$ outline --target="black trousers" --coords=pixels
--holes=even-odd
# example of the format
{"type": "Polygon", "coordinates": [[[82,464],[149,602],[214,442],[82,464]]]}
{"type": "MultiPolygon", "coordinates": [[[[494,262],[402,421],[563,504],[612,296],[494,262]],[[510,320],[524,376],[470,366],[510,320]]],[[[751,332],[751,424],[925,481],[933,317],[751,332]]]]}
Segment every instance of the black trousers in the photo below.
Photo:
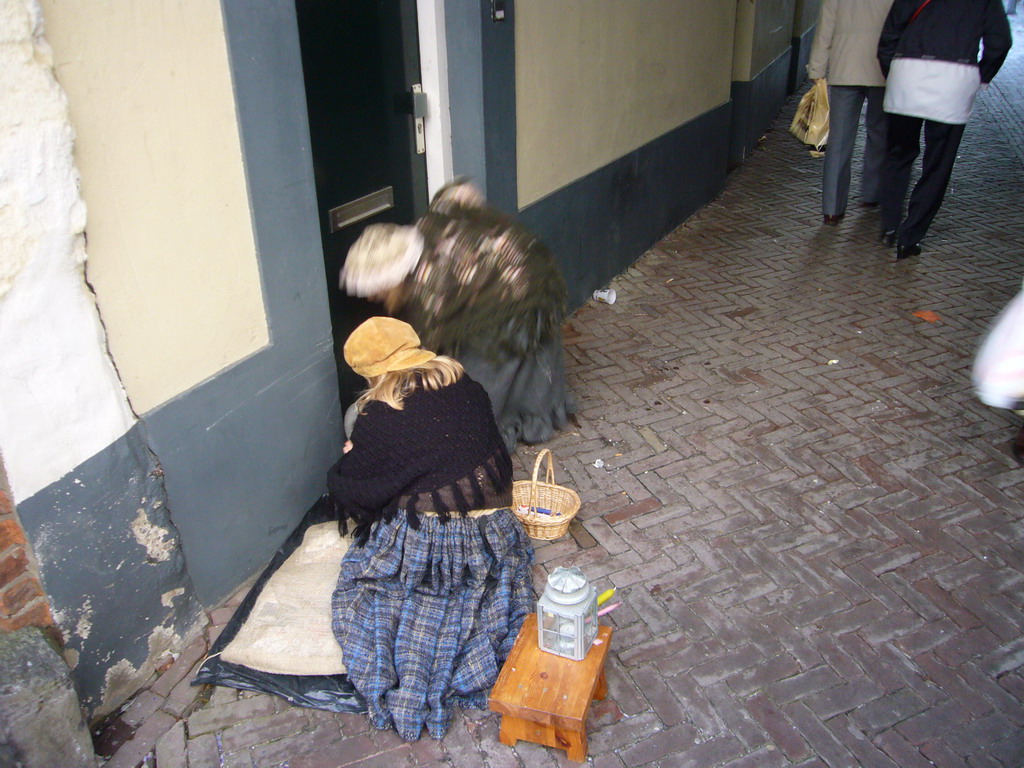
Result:
{"type": "Polygon", "coordinates": [[[888,114],[887,147],[880,196],[880,209],[883,232],[898,230],[898,243],[904,245],[914,245],[922,240],[943,201],[964,130],[964,125],[943,123],[897,114],[888,114]],[[912,167],[920,152],[920,137],[923,123],[925,146],[921,175],[910,196],[906,217],[901,223],[903,204],[909,184],[912,167]]]}

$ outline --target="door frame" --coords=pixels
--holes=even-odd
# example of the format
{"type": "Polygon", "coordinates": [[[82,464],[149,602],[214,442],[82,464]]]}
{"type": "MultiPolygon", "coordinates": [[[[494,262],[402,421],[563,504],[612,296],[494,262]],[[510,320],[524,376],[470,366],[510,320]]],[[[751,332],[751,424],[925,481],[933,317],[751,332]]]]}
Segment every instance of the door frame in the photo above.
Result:
{"type": "Polygon", "coordinates": [[[440,187],[454,176],[453,167],[446,36],[444,0],[417,0],[417,22],[418,26],[421,81],[424,91],[428,97],[428,113],[424,123],[426,147],[426,164],[428,201],[440,187]]]}

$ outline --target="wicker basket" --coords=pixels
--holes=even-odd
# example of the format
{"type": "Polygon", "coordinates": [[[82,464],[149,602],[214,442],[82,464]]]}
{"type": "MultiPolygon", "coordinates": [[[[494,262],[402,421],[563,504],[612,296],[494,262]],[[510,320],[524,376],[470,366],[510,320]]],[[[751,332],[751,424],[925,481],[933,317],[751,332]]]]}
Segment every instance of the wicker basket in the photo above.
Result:
{"type": "Polygon", "coordinates": [[[548,449],[544,449],[537,455],[531,481],[514,481],[513,486],[513,509],[530,537],[535,539],[550,540],[555,539],[565,534],[571,521],[577,513],[581,505],[580,498],[576,492],[568,488],[555,484],[552,453],[548,449]],[[547,456],[546,482],[539,482],[538,477],[541,462],[547,456]]]}

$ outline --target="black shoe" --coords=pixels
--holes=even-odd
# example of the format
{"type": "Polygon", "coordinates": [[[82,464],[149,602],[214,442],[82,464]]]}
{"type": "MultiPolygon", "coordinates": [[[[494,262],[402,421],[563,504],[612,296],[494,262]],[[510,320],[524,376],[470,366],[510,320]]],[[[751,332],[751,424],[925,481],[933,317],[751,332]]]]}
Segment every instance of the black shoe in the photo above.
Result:
{"type": "Polygon", "coordinates": [[[1016,436],[1011,446],[1013,456],[1019,464],[1024,465],[1024,427],[1022,427],[1016,436]]]}
{"type": "Polygon", "coordinates": [[[875,208],[880,204],[876,201],[861,201],[861,206],[868,208],[875,208]]]}
{"type": "Polygon", "coordinates": [[[883,231],[881,235],[880,240],[883,244],[889,247],[895,246],[896,236],[896,230],[889,230],[887,231],[883,231]]]}
{"type": "Polygon", "coordinates": [[[824,214],[823,217],[823,224],[833,226],[837,225],[843,217],[844,214],[838,214],[834,215],[824,214]]]}
{"type": "Polygon", "coordinates": [[[911,245],[897,245],[896,258],[899,260],[918,255],[922,252],[919,244],[913,244],[911,245]]]}

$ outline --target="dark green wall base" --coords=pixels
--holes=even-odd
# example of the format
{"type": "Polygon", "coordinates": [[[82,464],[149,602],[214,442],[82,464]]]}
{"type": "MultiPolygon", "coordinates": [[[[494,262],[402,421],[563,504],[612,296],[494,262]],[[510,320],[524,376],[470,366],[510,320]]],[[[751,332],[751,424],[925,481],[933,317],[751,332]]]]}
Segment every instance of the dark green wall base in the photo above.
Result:
{"type": "Polygon", "coordinates": [[[520,211],[519,217],[526,226],[538,234],[555,252],[568,284],[570,309],[580,307],[592,293],[632,264],[644,251],[719,193],[725,182],[730,107],[727,103],[678,128],[520,211]]]}
{"type": "Polygon", "coordinates": [[[259,571],[317,498],[326,490],[326,472],[341,454],[342,432],[337,374],[329,335],[314,346],[305,359],[292,361],[281,350],[264,352],[148,416],[153,447],[165,470],[169,501],[196,591],[205,606],[215,605],[249,576],[259,571]]]}
{"type": "MultiPolygon", "coordinates": [[[[42,580],[66,643],[65,650],[79,654],[72,673],[83,705],[92,713],[101,705],[108,683],[107,674],[122,661],[140,671],[150,654],[150,637],[159,644],[166,633],[182,637],[200,619],[201,609],[189,578],[165,493],[161,467],[148,449],[142,426],[136,425],[124,436],[60,480],[18,504],[18,513],[38,560],[42,580]]],[[[121,692],[122,697],[135,693],[132,687],[121,692]]],[[[117,673],[109,683],[117,686],[117,673]]]]}
{"type": "Polygon", "coordinates": [[[750,81],[733,82],[731,92],[733,107],[732,122],[730,126],[729,159],[729,168],[735,168],[746,159],[777,115],[788,95],[787,82],[792,52],[788,49],[750,81]]]}

